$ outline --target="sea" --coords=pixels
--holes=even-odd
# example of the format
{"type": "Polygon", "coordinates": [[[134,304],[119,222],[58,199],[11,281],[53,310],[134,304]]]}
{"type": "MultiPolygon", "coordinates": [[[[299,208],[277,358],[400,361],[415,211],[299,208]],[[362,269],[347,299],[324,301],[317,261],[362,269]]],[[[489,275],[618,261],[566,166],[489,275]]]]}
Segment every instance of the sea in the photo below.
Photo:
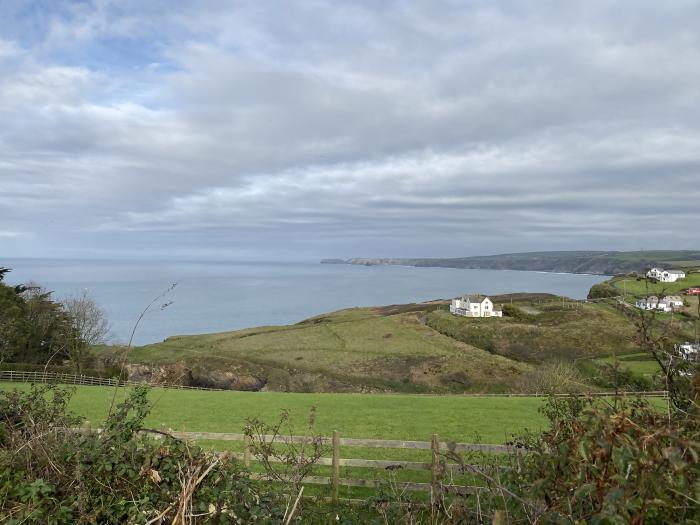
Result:
{"type": "Polygon", "coordinates": [[[154,303],[139,324],[134,336],[134,344],[141,345],[157,342],[174,335],[220,332],[255,326],[291,324],[320,314],[345,308],[397,304],[449,298],[470,292],[497,294],[517,292],[543,292],[583,299],[592,285],[603,280],[605,276],[521,271],[406,267],[402,266],[366,266],[309,262],[155,261],[40,259],[13,259],[3,258],[0,265],[13,269],[6,277],[7,284],[36,283],[51,291],[56,300],[87,291],[103,307],[111,323],[111,343],[127,343],[139,316],[149,304],[154,303]]]}

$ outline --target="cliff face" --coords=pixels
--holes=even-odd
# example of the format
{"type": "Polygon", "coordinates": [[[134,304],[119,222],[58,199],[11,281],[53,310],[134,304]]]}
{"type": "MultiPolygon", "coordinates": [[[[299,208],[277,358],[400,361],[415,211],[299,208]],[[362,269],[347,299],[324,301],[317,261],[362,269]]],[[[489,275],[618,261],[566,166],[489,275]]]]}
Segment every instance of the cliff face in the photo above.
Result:
{"type": "MultiPolygon", "coordinates": [[[[543,252],[457,258],[353,258],[342,261],[346,264],[367,265],[400,265],[404,266],[512,270],[613,275],[621,273],[641,272],[652,266],[673,266],[673,261],[697,261],[700,267],[700,251],[648,252],[605,252],[587,251],[585,252],[543,252]]],[[[339,263],[335,258],[334,263],[339,263]]]]}

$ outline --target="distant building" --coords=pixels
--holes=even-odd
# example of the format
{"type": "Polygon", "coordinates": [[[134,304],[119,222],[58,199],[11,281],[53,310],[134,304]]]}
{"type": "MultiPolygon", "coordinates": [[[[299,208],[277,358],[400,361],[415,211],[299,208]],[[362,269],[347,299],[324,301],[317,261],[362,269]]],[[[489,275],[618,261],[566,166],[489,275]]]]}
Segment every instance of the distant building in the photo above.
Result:
{"type": "Polygon", "coordinates": [[[663,269],[656,268],[651,268],[646,274],[647,278],[660,279],[663,269]]]}
{"type": "Polygon", "coordinates": [[[677,296],[666,296],[660,299],[656,296],[650,296],[639,300],[635,304],[636,307],[643,310],[657,310],[665,312],[671,312],[673,309],[682,307],[684,303],[681,297],[677,296]]]}
{"type": "Polygon", "coordinates": [[[695,344],[687,342],[685,344],[679,344],[675,345],[675,348],[682,358],[691,361],[696,362],[699,360],[700,352],[700,344],[696,343],[695,344]]]}
{"type": "Polygon", "coordinates": [[[502,317],[502,311],[494,306],[489,297],[478,294],[469,294],[458,298],[453,299],[450,306],[450,312],[455,315],[470,317],[502,317]]]}
{"type": "Polygon", "coordinates": [[[658,268],[652,268],[647,272],[646,276],[657,280],[661,282],[675,282],[679,279],[682,279],[686,277],[685,272],[680,270],[666,270],[658,268]]]}
{"type": "Polygon", "coordinates": [[[637,301],[635,304],[636,307],[643,310],[652,310],[657,309],[659,301],[658,297],[654,296],[648,296],[650,297],[643,298],[637,301]]]}
{"type": "Polygon", "coordinates": [[[666,296],[662,299],[661,303],[662,302],[673,308],[679,308],[683,307],[684,303],[682,298],[681,297],[676,295],[671,295],[673,296],[666,296]]]}
{"type": "Polygon", "coordinates": [[[693,287],[689,288],[685,291],[686,295],[700,295],[700,287],[693,287]]]}

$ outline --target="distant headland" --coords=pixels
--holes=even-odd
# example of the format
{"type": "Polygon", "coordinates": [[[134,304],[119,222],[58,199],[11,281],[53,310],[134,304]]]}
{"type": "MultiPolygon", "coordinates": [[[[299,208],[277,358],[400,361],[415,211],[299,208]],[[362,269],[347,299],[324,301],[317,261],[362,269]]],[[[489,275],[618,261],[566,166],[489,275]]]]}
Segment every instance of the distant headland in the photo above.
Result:
{"type": "Polygon", "coordinates": [[[633,272],[640,272],[653,266],[676,267],[680,268],[700,266],[700,250],[657,250],[655,251],[560,251],[530,252],[454,258],[375,258],[323,259],[322,264],[347,264],[371,266],[378,265],[395,265],[419,267],[435,267],[473,269],[489,269],[554,272],[604,275],[612,275],[633,272]]]}

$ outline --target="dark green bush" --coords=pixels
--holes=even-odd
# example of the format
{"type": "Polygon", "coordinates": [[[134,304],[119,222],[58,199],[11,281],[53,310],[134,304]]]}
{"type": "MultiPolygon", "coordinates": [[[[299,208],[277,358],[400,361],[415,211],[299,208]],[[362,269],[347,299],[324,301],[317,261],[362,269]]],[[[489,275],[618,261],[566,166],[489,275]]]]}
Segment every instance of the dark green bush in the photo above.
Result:
{"type": "Polygon", "coordinates": [[[161,441],[139,431],[149,408],[145,388],[137,387],[126,401],[118,405],[106,422],[102,434],[65,431],[79,424],[79,419],[67,414],[66,407],[71,392],[52,386],[39,386],[25,393],[16,390],[0,392],[0,521],[5,524],[36,523],[48,524],[93,523],[108,524],[145,523],[162,513],[168,524],[184,512],[203,515],[197,523],[253,523],[279,520],[285,511],[277,503],[256,491],[246,472],[236,460],[216,456],[188,443],[167,436],[161,441]],[[191,493],[186,493],[186,486],[203,477],[191,493]]]}
{"type": "Polygon", "coordinates": [[[629,400],[617,399],[612,403],[601,400],[573,398],[550,400],[543,411],[550,421],[550,430],[534,441],[529,441],[531,454],[521,459],[520,468],[507,472],[502,483],[513,495],[507,502],[513,517],[533,519],[540,523],[699,523],[700,509],[697,498],[700,493],[700,417],[697,411],[667,413],[641,399],[629,400]]]}
{"type": "Polygon", "coordinates": [[[502,306],[503,315],[514,319],[522,322],[526,322],[531,319],[530,315],[516,305],[506,304],[502,306]]]}
{"type": "Polygon", "coordinates": [[[619,290],[613,286],[607,283],[600,283],[592,286],[589,291],[588,295],[588,299],[598,299],[616,297],[621,295],[619,290]]]}

